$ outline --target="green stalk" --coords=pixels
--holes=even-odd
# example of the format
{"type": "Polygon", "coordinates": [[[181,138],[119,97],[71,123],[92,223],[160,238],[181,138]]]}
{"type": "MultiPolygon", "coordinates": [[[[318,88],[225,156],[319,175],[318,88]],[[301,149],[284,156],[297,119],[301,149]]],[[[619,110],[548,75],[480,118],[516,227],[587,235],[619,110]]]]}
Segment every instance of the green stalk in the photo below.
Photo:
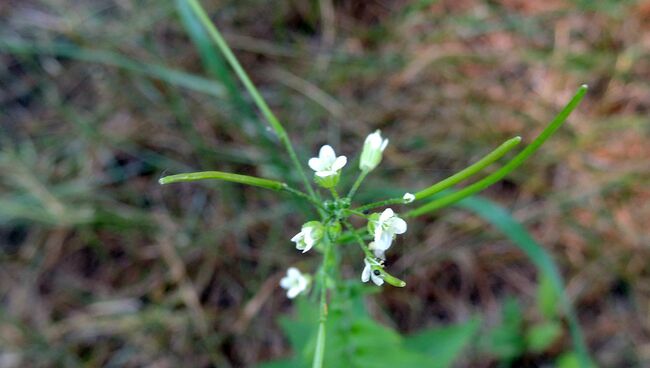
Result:
{"type": "Polygon", "coordinates": [[[244,85],[265,118],[269,123],[277,135],[287,151],[293,164],[300,175],[305,187],[310,195],[316,198],[316,194],[313,189],[298,159],[287,133],[282,125],[267,104],[237,59],[219,31],[211,21],[205,11],[197,0],[187,0],[187,1],[209,34],[233,69],[240,80],[244,85]]]}
{"type": "Polygon", "coordinates": [[[389,205],[398,204],[405,204],[403,198],[391,198],[393,199],[389,199],[375,202],[353,209],[353,210],[361,212],[378,207],[389,206],[389,205]]]}
{"type": "Polygon", "coordinates": [[[314,357],[312,364],[312,368],[322,368],[323,364],[325,348],[326,334],[326,328],[325,324],[327,319],[327,301],[326,297],[327,289],[327,267],[330,256],[331,249],[333,244],[328,235],[328,240],[327,241],[320,272],[321,272],[320,306],[319,313],[319,326],[314,357]]]}
{"type": "Polygon", "coordinates": [[[431,196],[460,182],[479,172],[496,161],[518,145],[521,141],[521,137],[517,136],[506,141],[497,148],[472,165],[453,175],[425,189],[415,193],[415,200],[423,199],[431,196]]]}
{"type": "Polygon", "coordinates": [[[420,207],[405,214],[406,217],[413,217],[437,210],[454,203],[481,191],[497,182],[519,166],[537,150],[566,120],[571,113],[580,103],[587,91],[587,85],[582,85],[570,101],[532,143],[505,165],[494,173],[477,182],[447,196],[432,201],[420,207]]]}
{"type": "Polygon", "coordinates": [[[265,188],[278,191],[285,188],[286,184],[278,181],[266,179],[245,175],[236,174],[217,171],[207,171],[201,172],[186,173],[167,176],[159,179],[159,183],[163,185],[181,182],[187,182],[214,179],[226,181],[265,188]]]}
{"type": "Polygon", "coordinates": [[[220,180],[259,187],[279,191],[284,191],[298,197],[309,201],[320,212],[325,209],[321,203],[305,193],[293,188],[282,182],[245,175],[214,171],[199,172],[187,173],[166,176],[158,180],[163,185],[184,182],[188,182],[204,180],[220,180]]]}
{"type": "Polygon", "coordinates": [[[365,178],[368,174],[368,172],[366,171],[361,171],[361,172],[354,183],[349,192],[347,196],[350,200],[352,199],[358,189],[365,178]]]}
{"type": "MultiPolygon", "coordinates": [[[[517,136],[508,140],[491,152],[475,163],[455,174],[425,189],[420,191],[415,194],[415,201],[429,197],[446,189],[474,175],[499,159],[518,145],[522,138],[517,136]]],[[[396,204],[405,204],[403,198],[394,198],[366,204],[354,210],[362,212],[371,209],[396,204]]]]}

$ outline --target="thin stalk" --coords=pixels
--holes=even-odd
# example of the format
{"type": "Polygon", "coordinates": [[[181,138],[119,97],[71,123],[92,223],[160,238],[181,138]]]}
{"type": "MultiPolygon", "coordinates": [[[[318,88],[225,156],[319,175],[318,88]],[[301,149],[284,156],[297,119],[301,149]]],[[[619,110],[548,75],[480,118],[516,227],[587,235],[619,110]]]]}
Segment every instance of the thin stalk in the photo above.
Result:
{"type": "Polygon", "coordinates": [[[250,176],[217,171],[205,171],[201,172],[185,173],[167,176],[160,178],[159,183],[163,185],[181,182],[187,182],[213,179],[239,183],[278,191],[284,189],[287,185],[284,183],[277,181],[250,176]]]}
{"type": "MultiPolygon", "coordinates": [[[[433,195],[450,187],[474,175],[496,161],[519,144],[522,138],[517,136],[508,140],[491,152],[475,163],[455,174],[415,194],[415,200],[423,199],[433,195]]],[[[405,204],[403,198],[394,198],[375,202],[354,209],[362,212],[371,209],[396,204],[405,204]]]]}
{"type": "Polygon", "coordinates": [[[420,191],[415,194],[415,200],[423,199],[431,196],[460,182],[479,172],[496,161],[518,145],[521,141],[521,137],[517,136],[508,140],[500,145],[500,146],[475,163],[455,174],[425,189],[420,191]]]}
{"type": "Polygon", "coordinates": [[[349,230],[353,237],[357,242],[361,249],[364,253],[366,257],[370,259],[374,259],[374,256],[370,250],[366,245],[364,241],[361,237],[357,232],[357,231],[351,223],[347,220],[344,221],[344,223],[345,227],[349,230]]]}
{"type": "Polygon", "coordinates": [[[368,216],[362,212],[352,209],[345,209],[344,212],[349,214],[358,216],[363,218],[368,219],[369,216],[368,216]]]}
{"type": "Polygon", "coordinates": [[[368,172],[366,171],[361,171],[353,185],[350,190],[347,196],[350,200],[352,199],[358,189],[365,178],[368,174],[368,172]]]}
{"type": "Polygon", "coordinates": [[[340,198],[338,193],[335,188],[329,188],[330,192],[335,200],[338,200],[340,198]]]}
{"type": "Polygon", "coordinates": [[[367,210],[375,208],[380,207],[396,204],[405,204],[403,198],[391,198],[393,199],[389,199],[375,202],[367,204],[363,206],[353,209],[353,210],[361,212],[367,211],[367,210]]]}
{"type": "Polygon", "coordinates": [[[320,272],[321,280],[319,319],[319,326],[314,357],[312,364],[312,368],[322,368],[323,364],[325,348],[326,334],[326,328],[325,324],[327,320],[327,312],[328,314],[326,292],[327,294],[327,266],[331,251],[332,243],[328,238],[325,251],[323,256],[323,260],[320,272]]]}
{"type": "Polygon", "coordinates": [[[437,210],[454,203],[483,190],[500,180],[523,163],[528,158],[558,129],[571,113],[578,105],[584,96],[587,90],[587,85],[582,85],[578,90],[574,96],[563,109],[540,134],[535,140],[505,165],[494,173],[475,183],[444,197],[432,201],[420,207],[405,214],[405,217],[413,217],[437,210]]]}
{"type": "Polygon", "coordinates": [[[303,192],[293,188],[284,183],[283,182],[284,185],[283,190],[296,196],[306,200],[308,201],[320,211],[318,212],[325,211],[325,209],[321,202],[315,199],[307,194],[303,192]]]}
{"type": "Polygon", "coordinates": [[[269,123],[277,135],[287,151],[293,164],[301,177],[302,181],[310,196],[318,198],[300,163],[286,131],[280,122],[271,110],[243,68],[215,25],[211,21],[205,11],[197,0],[187,0],[192,9],[235,72],[238,77],[249,93],[265,118],[269,123]]]}

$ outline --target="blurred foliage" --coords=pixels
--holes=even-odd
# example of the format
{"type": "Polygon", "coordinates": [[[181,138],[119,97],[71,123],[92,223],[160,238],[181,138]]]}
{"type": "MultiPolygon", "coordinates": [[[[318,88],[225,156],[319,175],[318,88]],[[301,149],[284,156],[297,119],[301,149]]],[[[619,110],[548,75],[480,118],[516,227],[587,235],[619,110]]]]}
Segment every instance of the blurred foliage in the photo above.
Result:
{"type": "MultiPolygon", "coordinates": [[[[215,169],[279,179],[287,176],[287,164],[276,141],[209,43],[176,1],[118,1],[12,0],[0,2],[0,333],[0,362],[5,366],[249,366],[290,355],[290,343],[275,320],[293,308],[276,286],[285,267],[309,263],[287,241],[310,212],[288,198],[234,185],[190,184],[162,190],[156,182],[163,173],[215,169]]],[[[592,86],[588,99],[563,130],[517,172],[485,194],[508,211],[557,262],[588,346],[599,366],[647,366],[650,299],[648,260],[650,209],[650,129],[647,114],[650,109],[650,7],[645,1],[470,1],[275,1],[203,1],[273,108],[282,117],[304,160],[325,140],[352,158],[364,135],[379,128],[392,140],[380,170],[369,179],[361,200],[381,199],[392,185],[418,190],[469,164],[508,137],[519,133],[528,142],[582,82],[592,86]]],[[[562,368],[581,366],[569,340],[569,327],[551,276],[535,269],[541,260],[515,247],[474,212],[451,210],[413,222],[389,263],[409,286],[364,298],[371,315],[358,329],[379,334],[385,342],[407,350],[411,336],[427,335],[426,326],[459,330],[481,315],[480,343],[465,346],[456,365],[477,367],[509,362],[514,366],[555,365],[562,368]],[[481,348],[514,337],[520,339],[508,346],[481,348]]],[[[342,271],[356,281],[361,264],[348,264],[342,271]]],[[[460,345],[449,344],[448,352],[457,352],[460,345]]]]}

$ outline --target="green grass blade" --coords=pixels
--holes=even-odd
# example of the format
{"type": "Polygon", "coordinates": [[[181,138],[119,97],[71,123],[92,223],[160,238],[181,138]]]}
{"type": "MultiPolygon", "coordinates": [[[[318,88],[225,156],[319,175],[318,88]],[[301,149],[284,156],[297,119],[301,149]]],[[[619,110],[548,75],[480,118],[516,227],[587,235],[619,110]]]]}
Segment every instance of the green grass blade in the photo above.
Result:
{"type": "Polygon", "coordinates": [[[568,325],[573,345],[580,358],[583,367],[589,366],[590,359],[578,321],[573,307],[568,299],[564,290],[564,282],[557,266],[548,252],[532,238],[528,231],[501,206],[487,199],[477,196],[475,197],[467,198],[457,204],[461,207],[471,211],[490,223],[515,244],[531,261],[538,269],[540,276],[548,277],[551,284],[558,296],[567,318],[568,325]]]}
{"type": "Polygon", "coordinates": [[[263,148],[271,164],[280,172],[283,178],[290,175],[290,168],[277,150],[275,143],[270,138],[265,125],[258,117],[251,105],[247,103],[245,95],[242,91],[223,57],[196,15],[186,0],[176,0],[176,8],[181,21],[188,35],[198,51],[205,69],[209,75],[220,81],[225,88],[233,108],[232,111],[236,113],[232,117],[242,130],[250,139],[263,148]]]}
{"type": "Polygon", "coordinates": [[[161,185],[183,182],[187,182],[213,179],[227,181],[270,189],[278,191],[284,189],[286,185],[282,182],[245,175],[236,174],[216,171],[207,171],[203,172],[199,172],[179,174],[164,177],[158,180],[161,185]]]}
{"type": "Polygon", "coordinates": [[[287,151],[294,166],[298,172],[308,193],[313,197],[317,196],[296,154],[288,135],[280,122],[271,110],[243,68],[219,31],[209,18],[205,11],[197,0],[186,0],[193,10],[207,31],[235,72],[251,96],[265,118],[274,130],[287,151]]]}
{"type": "Polygon", "coordinates": [[[577,107],[587,91],[587,85],[582,85],[570,101],[533,142],[529,145],[504,166],[492,174],[479,181],[460,190],[454,192],[450,195],[439,198],[409,212],[404,216],[411,217],[422,215],[440,209],[479,192],[485,189],[500,180],[523,163],[528,158],[564,123],[573,110],[577,107]]]}
{"type": "Polygon", "coordinates": [[[491,152],[475,163],[455,174],[425,189],[420,191],[415,194],[415,199],[420,200],[429,197],[462,181],[476,174],[502,157],[508,152],[517,146],[521,141],[521,137],[515,137],[508,140],[491,152]]]}
{"type": "Polygon", "coordinates": [[[150,63],[143,63],[110,51],[84,49],[69,43],[35,43],[19,40],[12,40],[0,39],[0,53],[31,55],[50,55],[70,58],[82,61],[96,63],[119,68],[136,74],[140,74],[191,90],[211,95],[219,98],[224,97],[225,93],[223,86],[216,82],[208,79],[164,66],[150,63]]]}
{"type": "Polygon", "coordinates": [[[206,71],[221,82],[227,91],[233,103],[239,112],[252,119],[256,123],[258,129],[264,130],[264,128],[257,118],[255,120],[253,112],[246,103],[244,97],[229,70],[225,61],[210,39],[205,29],[194,14],[186,0],[176,0],[176,5],[180,19],[188,34],[198,51],[206,71]]]}

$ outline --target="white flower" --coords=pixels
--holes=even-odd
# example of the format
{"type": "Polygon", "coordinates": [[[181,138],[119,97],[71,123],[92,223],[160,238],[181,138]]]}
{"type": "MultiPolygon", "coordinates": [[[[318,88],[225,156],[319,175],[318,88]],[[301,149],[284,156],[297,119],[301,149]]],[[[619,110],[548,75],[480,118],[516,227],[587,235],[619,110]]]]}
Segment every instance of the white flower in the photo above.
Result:
{"type": "Polygon", "coordinates": [[[310,281],[309,276],[302,274],[298,269],[294,267],[290,267],[287,271],[286,276],[281,279],[280,284],[281,287],[287,290],[287,297],[291,299],[295,298],[297,295],[306,290],[309,285],[310,281]]]}
{"type": "Polygon", "coordinates": [[[382,139],[380,130],[377,130],[366,137],[360,160],[359,168],[363,171],[368,172],[374,169],[381,161],[383,152],[388,144],[388,139],[382,139]]]}
{"type": "Polygon", "coordinates": [[[317,176],[324,178],[337,175],[340,169],[341,169],[346,165],[347,161],[346,156],[339,156],[337,157],[332,147],[328,145],[321,146],[318,157],[311,158],[308,162],[309,167],[315,171],[317,176]]]}
{"type": "Polygon", "coordinates": [[[407,229],[407,225],[405,221],[394,214],[393,210],[387,207],[381,214],[374,224],[374,245],[375,253],[383,254],[391,245],[392,241],[396,234],[401,234],[405,233],[407,229]]]}
{"type": "Polygon", "coordinates": [[[378,266],[379,264],[373,260],[369,262],[368,258],[364,258],[364,267],[361,278],[362,282],[366,282],[371,279],[377,286],[381,286],[384,282],[383,278],[381,277],[381,273],[378,269],[373,270],[371,266],[378,266]]]}
{"type": "Polygon", "coordinates": [[[374,252],[375,256],[380,259],[383,260],[385,260],[386,259],[385,254],[385,249],[382,249],[377,247],[375,242],[370,242],[368,246],[369,249],[374,252]]]}
{"type": "Polygon", "coordinates": [[[403,199],[405,204],[412,203],[415,199],[415,195],[411,194],[413,193],[406,193],[404,194],[403,199]]]}
{"type": "Polygon", "coordinates": [[[323,227],[321,223],[317,221],[311,221],[302,225],[301,231],[293,237],[292,236],[291,241],[296,243],[296,249],[300,250],[304,253],[308,251],[323,238],[323,227]]]}

